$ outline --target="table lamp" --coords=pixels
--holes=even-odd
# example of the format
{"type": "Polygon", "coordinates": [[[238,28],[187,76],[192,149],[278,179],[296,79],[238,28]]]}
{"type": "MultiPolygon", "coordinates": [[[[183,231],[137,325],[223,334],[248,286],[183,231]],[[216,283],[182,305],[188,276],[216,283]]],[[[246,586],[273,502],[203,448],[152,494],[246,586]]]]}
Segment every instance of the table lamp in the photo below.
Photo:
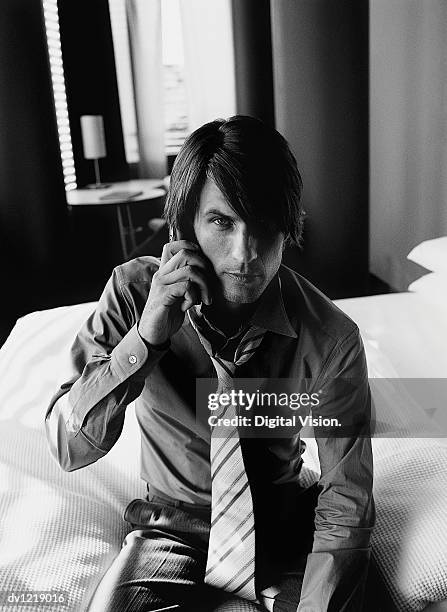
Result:
{"type": "Polygon", "coordinates": [[[106,149],[103,118],[101,115],[85,115],[80,117],[82,139],[83,143],[84,158],[89,160],[94,159],[95,179],[96,183],[87,185],[87,188],[94,189],[108,188],[111,184],[102,183],[100,175],[99,159],[106,157],[106,149]]]}

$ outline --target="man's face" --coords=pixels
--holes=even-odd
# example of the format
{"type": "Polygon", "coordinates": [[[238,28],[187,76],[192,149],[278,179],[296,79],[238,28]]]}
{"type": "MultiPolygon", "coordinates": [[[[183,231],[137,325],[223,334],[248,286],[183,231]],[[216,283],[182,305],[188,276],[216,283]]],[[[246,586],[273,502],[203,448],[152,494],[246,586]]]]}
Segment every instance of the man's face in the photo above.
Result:
{"type": "Polygon", "coordinates": [[[261,296],[280,266],[284,241],[284,234],[261,225],[255,221],[245,223],[228,204],[222,193],[211,179],[207,179],[202,191],[194,222],[194,228],[198,244],[213,266],[217,281],[216,291],[227,301],[246,304],[254,302],[261,296]]]}

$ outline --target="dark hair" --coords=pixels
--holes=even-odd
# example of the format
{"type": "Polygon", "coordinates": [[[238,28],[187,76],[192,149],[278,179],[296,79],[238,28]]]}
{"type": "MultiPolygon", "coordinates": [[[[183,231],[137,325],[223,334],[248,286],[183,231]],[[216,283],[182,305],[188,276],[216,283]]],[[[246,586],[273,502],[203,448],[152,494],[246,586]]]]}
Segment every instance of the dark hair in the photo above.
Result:
{"type": "Polygon", "coordinates": [[[295,158],[283,136],[259,120],[249,116],[237,115],[226,120],[220,119],[207,123],[196,130],[186,139],[174,163],[164,211],[164,215],[170,227],[179,230],[183,235],[190,236],[202,189],[207,178],[211,178],[223,194],[231,207],[246,223],[250,218],[267,223],[271,228],[284,232],[287,242],[299,244],[302,232],[303,212],[300,203],[302,188],[302,181],[295,158]]]}

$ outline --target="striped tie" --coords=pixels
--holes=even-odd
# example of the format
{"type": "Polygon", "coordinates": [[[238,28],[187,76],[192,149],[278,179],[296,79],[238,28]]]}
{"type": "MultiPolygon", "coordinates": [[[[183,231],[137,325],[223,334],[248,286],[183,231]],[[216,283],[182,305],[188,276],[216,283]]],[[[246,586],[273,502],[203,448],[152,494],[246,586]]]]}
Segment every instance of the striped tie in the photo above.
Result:
{"type": "MultiPolygon", "coordinates": [[[[206,583],[250,600],[257,601],[255,589],[255,531],[252,498],[243,460],[238,430],[236,426],[225,428],[225,438],[217,426],[212,429],[210,455],[211,463],[212,499],[211,526],[205,579],[206,583]]],[[[233,387],[233,379],[236,367],[248,361],[262,342],[266,330],[255,326],[250,327],[241,340],[235,352],[234,361],[227,361],[214,355],[210,342],[203,334],[204,328],[203,316],[196,310],[190,309],[188,316],[216,370],[218,381],[217,393],[229,392],[233,387]]],[[[236,417],[236,407],[231,404],[225,409],[225,418],[236,417]]]]}

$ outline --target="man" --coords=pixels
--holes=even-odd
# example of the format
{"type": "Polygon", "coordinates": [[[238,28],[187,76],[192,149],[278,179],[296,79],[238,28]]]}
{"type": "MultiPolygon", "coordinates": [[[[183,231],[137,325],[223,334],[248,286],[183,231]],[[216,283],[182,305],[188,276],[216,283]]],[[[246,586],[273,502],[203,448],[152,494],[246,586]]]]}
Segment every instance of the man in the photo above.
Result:
{"type": "Polygon", "coordinates": [[[365,357],[357,326],[309,282],[280,263],[285,244],[300,241],[302,228],[301,179],[295,160],[283,136],[254,118],[238,116],[205,124],[187,139],[174,164],[165,212],[173,240],[164,246],[160,260],[145,256],[115,268],[95,311],[80,331],[72,347],[73,376],[56,394],[47,413],[47,434],[52,452],[64,470],[75,470],[98,460],[110,450],[122,432],[126,405],[135,400],[142,441],[142,477],[148,484],[147,500],[132,500],[124,516],[134,529],[92,599],[90,610],[262,610],[310,612],[360,611],[370,552],[370,536],[374,521],[371,442],[368,435],[370,403],[365,357]],[[229,391],[234,378],[306,380],[318,398],[315,414],[349,420],[351,427],[341,436],[332,430],[317,437],[321,472],[320,482],[306,489],[298,483],[304,448],[298,430],[284,437],[243,436],[237,427],[219,439],[196,413],[196,379],[215,378],[218,392],[229,391]]]}

